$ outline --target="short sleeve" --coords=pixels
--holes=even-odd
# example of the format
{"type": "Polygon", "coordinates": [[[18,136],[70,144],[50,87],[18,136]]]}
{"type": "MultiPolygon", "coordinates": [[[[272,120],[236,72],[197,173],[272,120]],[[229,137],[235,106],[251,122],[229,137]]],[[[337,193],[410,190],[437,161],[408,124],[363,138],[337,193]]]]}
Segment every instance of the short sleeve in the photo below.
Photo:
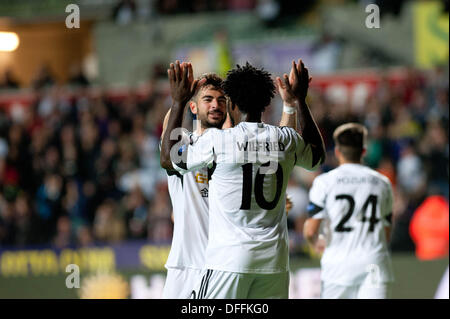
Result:
{"type": "Polygon", "coordinates": [[[172,161],[173,167],[181,174],[182,174],[199,169],[203,167],[212,167],[214,160],[214,146],[213,142],[214,138],[214,132],[212,129],[204,131],[204,134],[198,137],[191,135],[189,143],[182,143],[179,147],[177,155],[172,161]]]}
{"type": "Polygon", "coordinates": [[[307,209],[308,217],[316,219],[321,219],[326,217],[326,211],[325,207],[326,205],[327,193],[326,184],[324,180],[319,176],[314,180],[311,188],[309,192],[309,203],[307,209]]]}
{"type": "Polygon", "coordinates": [[[386,200],[384,201],[385,205],[382,210],[381,215],[382,213],[382,218],[383,226],[388,227],[390,227],[392,224],[393,201],[393,192],[391,183],[390,183],[388,179],[387,182],[385,190],[385,196],[386,200]]]}
{"type": "MultiPolygon", "coordinates": [[[[175,147],[179,147],[181,150],[182,145],[189,144],[189,141],[190,143],[192,133],[187,130],[188,129],[183,128],[181,132],[181,141],[176,144],[175,147]]],[[[175,176],[181,177],[180,173],[176,170],[167,169],[166,172],[168,176],[177,175],[175,176]]],[[[161,138],[159,142],[159,150],[161,153],[161,150],[163,138],[161,138]]]]}
{"type": "Polygon", "coordinates": [[[292,147],[294,147],[295,153],[295,166],[299,166],[311,171],[316,170],[320,165],[320,161],[316,163],[313,163],[313,151],[311,145],[306,143],[300,134],[292,128],[284,127],[284,132],[287,136],[286,137],[292,140],[292,147]]]}
{"type": "MultiPolygon", "coordinates": [[[[189,143],[191,139],[192,133],[187,130],[188,129],[182,128],[181,135],[181,144],[187,144],[189,143]]],[[[159,151],[161,151],[161,148],[163,139],[161,136],[159,143],[159,151]]]]}

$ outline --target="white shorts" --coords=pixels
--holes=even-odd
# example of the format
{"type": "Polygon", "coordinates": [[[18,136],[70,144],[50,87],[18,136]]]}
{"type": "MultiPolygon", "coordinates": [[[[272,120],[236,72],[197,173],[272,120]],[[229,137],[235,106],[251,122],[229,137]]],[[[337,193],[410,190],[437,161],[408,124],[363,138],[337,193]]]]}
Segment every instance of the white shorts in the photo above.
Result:
{"type": "Polygon", "coordinates": [[[289,272],[269,274],[239,273],[229,272],[209,269],[204,271],[203,276],[197,284],[192,296],[193,299],[268,299],[273,298],[284,299],[288,299],[289,293],[289,272]]]}
{"type": "Polygon", "coordinates": [[[390,283],[381,283],[373,284],[369,281],[370,276],[367,276],[365,280],[361,284],[357,285],[348,286],[340,285],[332,283],[322,282],[321,291],[321,298],[324,299],[386,299],[390,298],[390,283]]]}
{"type": "Polygon", "coordinates": [[[162,296],[163,299],[186,299],[190,298],[192,292],[195,286],[194,286],[199,280],[203,272],[201,269],[186,268],[182,269],[174,268],[170,268],[167,270],[167,274],[162,296]]]}

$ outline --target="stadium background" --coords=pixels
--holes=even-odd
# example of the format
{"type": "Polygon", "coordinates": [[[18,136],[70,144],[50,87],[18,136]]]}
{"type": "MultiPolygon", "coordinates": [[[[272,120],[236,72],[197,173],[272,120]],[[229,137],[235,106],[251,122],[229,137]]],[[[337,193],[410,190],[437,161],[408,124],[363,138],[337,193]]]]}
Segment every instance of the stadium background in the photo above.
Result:
{"type": "MultiPolygon", "coordinates": [[[[0,298],[64,298],[99,297],[159,298],[164,279],[164,265],[170,246],[172,231],[171,209],[164,172],[159,167],[158,145],[163,116],[170,106],[166,69],[169,62],[178,59],[192,61],[196,75],[213,70],[223,76],[230,67],[247,61],[267,69],[275,76],[288,71],[292,59],[302,57],[313,76],[309,104],[323,134],[329,157],[320,172],[336,166],[330,138],[334,128],[347,120],[365,123],[370,132],[366,164],[388,176],[395,187],[392,246],[395,275],[393,298],[432,298],[448,263],[448,33],[448,1],[376,1],[312,0],[306,1],[260,0],[183,1],[179,0],[57,0],[0,0],[0,298]],[[367,29],[365,7],[371,3],[378,4],[381,16],[379,29],[367,29]],[[81,21],[80,28],[66,29],[66,6],[71,3],[79,5],[81,21]],[[78,264],[81,271],[81,288],[67,289],[67,264],[78,264]]],[[[292,278],[291,298],[313,298],[319,296],[319,258],[306,247],[301,235],[309,187],[316,174],[297,169],[291,178],[287,192],[295,204],[289,216],[292,278]]],[[[281,115],[281,102],[277,96],[263,120],[267,123],[276,124],[281,115]]]]}

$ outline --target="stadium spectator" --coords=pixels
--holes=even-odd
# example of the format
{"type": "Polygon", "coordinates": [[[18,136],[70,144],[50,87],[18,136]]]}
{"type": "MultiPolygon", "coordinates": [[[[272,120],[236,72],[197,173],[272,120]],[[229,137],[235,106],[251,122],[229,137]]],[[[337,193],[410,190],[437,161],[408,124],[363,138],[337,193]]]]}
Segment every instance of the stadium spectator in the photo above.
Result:
{"type": "Polygon", "coordinates": [[[122,205],[122,214],[125,218],[127,222],[127,230],[129,238],[145,238],[147,233],[147,226],[148,204],[140,188],[138,186],[133,188],[133,190],[123,198],[121,205],[122,205]]]}
{"type": "Polygon", "coordinates": [[[47,64],[43,64],[38,70],[38,71],[32,83],[32,86],[36,89],[40,89],[45,87],[54,85],[55,84],[55,80],[53,76],[49,65],[47,64]]]}
{"type": "Polygon", "coordinates": [[[69,71],[69,78],[68,83],[69,85],[78,86],[87,86],[89,85],[89,81],[79,64],[73,64],[69,71]]]}
{"type": "Polygon", "coordinates": [[[20,87],[19,81],[17,80],[13,74],[11,69],[7,69],[4,73],[3,75],[3,79],[0,78],[0,89],[16,89],[20,87]]]}
{"type": "Polygon", "coordinates": [[[96,211],[93,227],[94,235],[95,239],[101,242],[106,243],[112,243],[120,241],[124,239],[126,234],[126,230],[124,221],[118,216],[117,211],[117,204],[113,199],[108,199],[100,205],[96,211]]]}
{"type": "Polygon", "coordinates": [[[295,177],[290,179],[287,186],[286,193],[292,201],[292,207],[289,211],[287,220],[288,224],[288,228],[290,240],[290,247],[291,253],[298,253],[299,248],[305,243],[303,237],[303,225],[307,218],[306,210],[308,203],[308,193],[305,187],[299,183],[295,177]]]}
{"type": "Polygon", "coordinates": [[[55,237],[53,239],[53,245],[58,248],[63,248],[72,245],[74,241],[74,238],[72,232],[72,225],[70,220],[69,217],[64,215],[64,216],[59,217],[57,221],[57,229],[55,237]]]}
{"type": "Polygon", "coordinates": [[[35,212],[32,208],[30,200],[27,194],[22,191],[17,197],[14,203],[14,230],[15,234],[14,243],[19,246],[23,246],[33,244],[38,240],[37,235],[37,231],[36,227],[37,223],[35,212]]]}
{"type": "Polygon", "coordinates": [[[113,9],[113,13],[112,13],[114,21],[118,24],[121,25],[125,25],[131,23],[135,18],[137,10],[137,6],[135,1],[133,0],[120,0],[117,4],[113,9]]]}
{"type": "Polygon", "coordinates": [[[401,151],[400,158],[397,165],[398,186],[409,196],[416,196],[424,191],[425,183],[425,178],[426,178],[422,162],[418,154],[412,141],[409,141],[404,147],[401,151]]]}
{"type": "Polygon", "coordinates": [[[172,225],[170,204],[170,200],[166,181],[162,181],[156,185],[156,193],[148,211],[148,227],[147,232],[149,240],[159,242],[166,242],[172,238],[172,225]]]}

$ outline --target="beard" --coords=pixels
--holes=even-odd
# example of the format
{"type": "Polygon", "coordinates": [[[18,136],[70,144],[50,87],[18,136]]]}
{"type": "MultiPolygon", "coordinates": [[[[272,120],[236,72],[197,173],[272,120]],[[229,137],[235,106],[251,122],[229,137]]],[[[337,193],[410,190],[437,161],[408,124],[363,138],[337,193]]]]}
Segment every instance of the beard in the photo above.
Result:
{"type": "Polygon", "coordinates": [[[199,117],[199,119],[203,128],[221,128],[226,119],[224,112],[220,111],[211,111],[206,114],[199,117]],[[208,116],[212,114],[216,114],[221,116],[221,118],[216,120],[210,120],[208,116]]]}

